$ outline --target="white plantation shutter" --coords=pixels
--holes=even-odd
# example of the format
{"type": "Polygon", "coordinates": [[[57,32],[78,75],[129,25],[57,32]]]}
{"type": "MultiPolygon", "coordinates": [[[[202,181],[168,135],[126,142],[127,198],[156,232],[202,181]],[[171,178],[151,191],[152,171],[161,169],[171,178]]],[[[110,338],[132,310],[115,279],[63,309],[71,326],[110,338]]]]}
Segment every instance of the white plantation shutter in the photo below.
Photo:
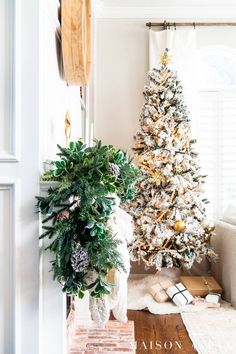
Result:
{"type": "Polygon", "coordinates": [[[222,174],[222,206],[224,210],[228,204],[236,202],[236,89],[232,92],[223,92],[223,98],[221,102],[221,108],[222,132],[221,136],[222,158],[221,164],[222,174]]]}
{"type": "Polygon", "coordinates": [[[220,218],[226,207],[232,203],[236,204],[236,89],[228,90],[204,91],[199,92],[198,110],[195,135],[198,140],[196,147],[197,152],[199,152],[199,162],[202,168],[202,173],[207,174],[206,183],[203,187],[205,191],[205,195],[209,199],[210,203],[207,208],[209,216],[220,218]]]}

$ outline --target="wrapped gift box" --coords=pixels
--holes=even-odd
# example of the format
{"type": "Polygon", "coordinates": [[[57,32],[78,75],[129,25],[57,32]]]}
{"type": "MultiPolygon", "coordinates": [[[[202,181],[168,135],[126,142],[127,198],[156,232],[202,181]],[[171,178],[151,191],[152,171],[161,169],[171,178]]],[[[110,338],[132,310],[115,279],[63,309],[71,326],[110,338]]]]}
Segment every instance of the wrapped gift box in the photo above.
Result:
{"type": "Polygon", "coordinates": [[[177,306],[182,306],[191,303],[193,299],[193,297],[182,283],[178,283],[174,285],[167,289],[167,293],[172,300],[177,306]]]}
{"type": "Polygon", "coordinates": [[[220,307],[220,303],[207,302],[206,299],[198,297],[197,297],[193,299],[192,304],[198,306],[203,306],[209,308],[218,308],[220,307]]]}
{"type": "Polygon", "coordinates": [[[148,291],[153,297],[157,302],[164,302],[170,299],[166,292],[166,289],[170,287],[174,284],[171,280],[167,279],[154,285],[148,289],[148,291]]]}
{"type": "Polygon", "coordinates": [[[215,304],[219,303],[221,296],[220,294],[214,293],[210,293],[205,297],[205,301],[209,303],[213,303],[215,304]]]}
{"type": "Polygon", "coordinates": [[[223,290],[213,277],[209,276],[180,276],[180,281],[188,290],[193,296],[197,296],[204,297],[211,292],[222,294],[223,290]]]}

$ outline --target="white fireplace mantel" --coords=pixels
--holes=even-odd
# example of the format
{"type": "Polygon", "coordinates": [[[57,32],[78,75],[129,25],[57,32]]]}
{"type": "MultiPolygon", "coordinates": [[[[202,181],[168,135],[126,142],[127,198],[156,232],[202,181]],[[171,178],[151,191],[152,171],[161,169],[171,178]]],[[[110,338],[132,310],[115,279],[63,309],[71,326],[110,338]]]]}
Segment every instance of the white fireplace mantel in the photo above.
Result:
{"type": "MultiPolygon", "coordinates": [[[[62,287],[57,281],[53,280],[53,274],[51,271],[51,266],[50,262],[53,258],[52,254],[48,251],[44,251],[51,241],[52,240],[44,239],[40,243],[40,342],[40,347],[39,354],[65,354],[66,352],[66,296],[62,291],[62,287]]],[[[49,188],[57,186],[57,182],[42,182],[40,186],[41,194],[42,196],[46,195],[49,188]]],[[[42,234],[42,227],[41,232],[42,234]]]]}
{"type": "MultiPolygon", "coordinates": [[[[51,270],[51,265],[50,261],[53,259],[53,255],[49,251],[45,251],[46,248],[52,240],[42,239],[40,243],[40,342],[40,347],[39,354],[66,354],[68,346],[67,339],[66,303],[66,296],[62,291],[62,286],[55,280],[53,280],[53,274],[51,270]]],[[[82,300],[78,299],[75,301],[76,313],[75,326],[88,326],[92,325],[91,316],[89,309],[89,295],[86,291],[84,298],[82,300]]],[[[56,182],[41,182],[40,186],[41,196],[45,196],[50,187],[55,188],[59,184],[56,182]]],[[[41,234],[42,232],[42,222],[41,225],[41,234]]]]}

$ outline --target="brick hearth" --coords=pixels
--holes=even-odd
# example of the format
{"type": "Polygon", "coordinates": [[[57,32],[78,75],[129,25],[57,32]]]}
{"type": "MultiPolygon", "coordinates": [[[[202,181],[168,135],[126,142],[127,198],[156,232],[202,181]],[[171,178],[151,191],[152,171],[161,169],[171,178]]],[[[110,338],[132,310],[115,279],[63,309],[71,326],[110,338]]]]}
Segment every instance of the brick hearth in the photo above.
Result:
{"type": "Polygon", "coordinates": [[[80,327],[75,330],[73,337],[70,344],[69,350],[69,354],[95,354],[99,353],[106,354],[110,353],[114,354],[135,353],[134,324],[133,320],[128,322],[124,324],[114,320],[110,320],[104,328],[99,328],[94,325],[90,328],[80,327]]]}

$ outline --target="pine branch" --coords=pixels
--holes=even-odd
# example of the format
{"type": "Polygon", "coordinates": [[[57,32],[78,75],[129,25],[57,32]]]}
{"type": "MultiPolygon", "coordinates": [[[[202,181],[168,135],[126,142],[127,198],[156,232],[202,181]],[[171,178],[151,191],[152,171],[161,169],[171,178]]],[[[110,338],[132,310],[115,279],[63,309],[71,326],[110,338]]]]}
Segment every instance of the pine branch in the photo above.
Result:
{"type": "Polygon", "coordinates": [[[50,188],[46,197],[37,197],[37,207],[40,213],[46,216],[43,221],[43,233],[39,238],[53,239],[47,248],[55,257],[52,263],[53,277],[63,284],[63,291],[82,297],[84,292],[88,287],[87,280],[88,272],[92,270],[97,272],[96,286],[93,290],[93,295],[99,297],[109,293],[111,288],[103,279],[111,268],[124,269],[123,262],[117,248],[119,243],[112,238],[106,224],[113,210],[114,203],[113,198],[109,197],[109,193],[116,193],[123,199],[132,199],[135,192],[135,182],[137,178],[137,169],[132,163],[132,159],[124,152],[116,149],[111,145],[104,145],[99,141],[92,147],[87,147],[81,142],[71,142],[68,148],[58,147],[61,160],[55,161],[52,178],[56,178],[59,184],[56,188],[50,188]],[[78,274],[72,266],[71,257],[78,244],[89,253],[89,266],[78,274]],[[114,175],[110,168],[110,164],[117,166],[118,176],[114,175]]]}

